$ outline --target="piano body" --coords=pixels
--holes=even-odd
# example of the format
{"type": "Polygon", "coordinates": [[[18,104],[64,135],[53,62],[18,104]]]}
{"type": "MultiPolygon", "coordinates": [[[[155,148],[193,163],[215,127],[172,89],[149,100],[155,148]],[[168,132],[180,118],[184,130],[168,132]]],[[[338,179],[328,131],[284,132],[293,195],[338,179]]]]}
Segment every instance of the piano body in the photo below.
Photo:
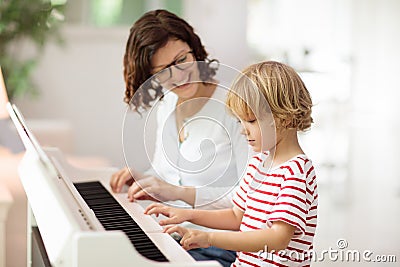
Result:
{"type": "Polygon", "coordinates": [[[92,170],[80,169],[71,166],[65,159],[61,151],[56,148],[42,148],[27,126],[22,115],[15,105],[8,103],[7,109],[27,150],[18,167],[18,172],[28,200],[28,259],[27,266],[80,267],[123,266],[154,267],[158,266],[185,267],[191,266],[198,267],[216,267],[221,265],[216,261],[196,261],[169,235],[162,232],[162,227],[150,216],[143,213],[144,209],[139,202],[132,203],[127,200],[126,193],[113,194],[109,186],[109,180],[115,169],[92,170]]]}
{"type": "Polygon", "coordinates": [[[19,166],[19,172],[20,178],[27,195],[30,215],[28,225],[28,266],[35,265],[32,256],[32,240],[34,233],[40,232],[39,242],[43,242],[44,248],[48,258],[43,260],[53,266],[138,266],[142,267],[153,266],[207,266],[212,267],[221,266],[215,261],[195,261],[171,236],[162,232],[162,228],[151,216],[143,214],[143,207],[138,203],[132,203],[127,200],[126,193],[113,194],[109,186],[109,179],[115,169],[92,170],[78,169],[68,164],[60,150],[56,148],[43,148],[55,169],[49,168],[32,150],[27,150],[19,166]],[[120,209],[124,210],[130,218],[118,213],[120,209]],[[102,198],[107,195],[106,201],[102,198]],[[131,225],[129,218],[133,221],[131,225]]]}

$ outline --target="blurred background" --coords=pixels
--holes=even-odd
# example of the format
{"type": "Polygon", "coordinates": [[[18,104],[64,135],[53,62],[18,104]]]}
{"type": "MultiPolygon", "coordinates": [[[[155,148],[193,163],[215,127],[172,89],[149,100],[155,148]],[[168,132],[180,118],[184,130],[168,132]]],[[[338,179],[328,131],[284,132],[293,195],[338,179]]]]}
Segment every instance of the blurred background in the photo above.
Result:
{"type": "MultiPolygon", "coordinates": [[[[400,66],[400,0],[237,0],[201,1],[165,0],[68,0],[57,3],[63,7],[57,15],[61,22],[58,32],[61,42],[52,39],[47,42],[30,76],[38,94],[22,94],[13,98],[44,145],[56,146],[81,164],[124,166],[122,137],[125,112],[122,61],[130,26],[147,10],[165,8],[181,16],[190,23],[201,38],[211,58],[217,58],[222,63],[239,70],[252,63],[264,60],[278,60],[293,66],[301,75],[310,91],[315,105],[313,110],[314,124],[310,131],[301,135],[301,142],[316,166],[319,183],[320,206],[315,248],[317,252],[337,248],[337,241],[344,238],[349,246],[345,250],[373,251],[372,259],[378,255],[396,255],[397,263],[369,263],[373,266],[398,266],[400,261],[400,230],[397,223],[400,218],[400,175],[397,169],[400,162],[400,106],[398,102],[400,94],[399,76],[400,66]]],[[[10,181],[4,178],[14,200],[6,222],[7,236],[7,266],[24,266],[23,232],[16,230],[14,221],[20,218],[15,210],[20,197],[10,181]]],[[[33,42],[21,40],[12,45],[13,57],[20,60],[29,58],[38,51],[33,42]]],[[[316,261],[315,266],[359,266],[366,263],[363,259],[351,261],[330,259],[325,254],[325,261],[316,261]]],[[[137,144],[124,144],[138,147],[137,168],[143,170],[149,165],[141,154],[146,152],[137,144]]],[[[135,137],[142,139],[143,122],[139,119],[136,124],[127,125],[135,137]]],[[[2,157],[3,164],[8,159],[2,157]]]]}

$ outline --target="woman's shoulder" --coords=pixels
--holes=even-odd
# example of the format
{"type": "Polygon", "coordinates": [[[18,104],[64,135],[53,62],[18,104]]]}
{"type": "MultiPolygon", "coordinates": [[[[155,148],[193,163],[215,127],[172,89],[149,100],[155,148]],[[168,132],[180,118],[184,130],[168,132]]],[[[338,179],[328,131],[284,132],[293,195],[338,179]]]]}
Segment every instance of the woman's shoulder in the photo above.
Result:
{"type": "Polygon", "coordinates": [[[176,103],[178,99],[178,96],[174,93],[170,91],[165,91],[164,94],[163,98],[160,100],[160,104],[167,106],[170,106],[175,107],[176,103]]]}

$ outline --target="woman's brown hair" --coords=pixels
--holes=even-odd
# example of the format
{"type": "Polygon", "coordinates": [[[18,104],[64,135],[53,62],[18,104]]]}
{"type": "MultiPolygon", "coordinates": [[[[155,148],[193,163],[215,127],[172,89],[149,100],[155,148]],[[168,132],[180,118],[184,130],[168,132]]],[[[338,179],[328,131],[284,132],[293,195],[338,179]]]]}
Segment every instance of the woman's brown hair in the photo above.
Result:
{"type": "Polygon", "coordinates": [[[150,83],[145,83],[151,76],[152,67],[151,62],[152,57],[158,49],[166,45],[170,39],[178,39],[187,43],[192,50],[196,61],[204,61],[209,64],[199,64],[200,77],[203,82],[210,80],[216,74],[216,69],[211,67],[210,63],[214,61],[207,58],[208,54],[203,46],[199,37],[185,20],[166,10],[154,10],[146,13],[138,20],[134,24],[130,30],[130,34],[126,45],[126,49],[124,57],[124,77],[126,87],[124,101],[137,112],[141,108],[145,109],[151,106],[151,102],[163,96],[161,85],[155,88],[150,86],[150,83]],[[154,92],[149,91],[154,90],[154,92]]]}

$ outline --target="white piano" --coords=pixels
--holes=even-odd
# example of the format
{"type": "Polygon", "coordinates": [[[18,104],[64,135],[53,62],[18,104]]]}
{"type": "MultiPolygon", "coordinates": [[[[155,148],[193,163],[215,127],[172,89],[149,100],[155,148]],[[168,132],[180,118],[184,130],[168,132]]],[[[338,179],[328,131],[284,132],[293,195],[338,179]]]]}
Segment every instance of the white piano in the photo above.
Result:
{"type": "Polygon", "coordinates": [[[216,261],[196,261],[169,235],[162,232],[162,228],[151,216],[143,214],[143,207],[137,203],[132,203],[127,200],[126,193],[113,194],[109,186],[109,180],[115,169],[95,170],[85,170],[75,168],[68,164],[60,150],[56,148],[42,148],[27,127],[22,116],[16,107],[9,104],[7,108],[26,148],[26,152],[19,166],[19,174],[28,199],[28,266],[80,266],[137,266],[141,267],[160,266],[185,266],[213,267],[222,266],[216,261]]]}

